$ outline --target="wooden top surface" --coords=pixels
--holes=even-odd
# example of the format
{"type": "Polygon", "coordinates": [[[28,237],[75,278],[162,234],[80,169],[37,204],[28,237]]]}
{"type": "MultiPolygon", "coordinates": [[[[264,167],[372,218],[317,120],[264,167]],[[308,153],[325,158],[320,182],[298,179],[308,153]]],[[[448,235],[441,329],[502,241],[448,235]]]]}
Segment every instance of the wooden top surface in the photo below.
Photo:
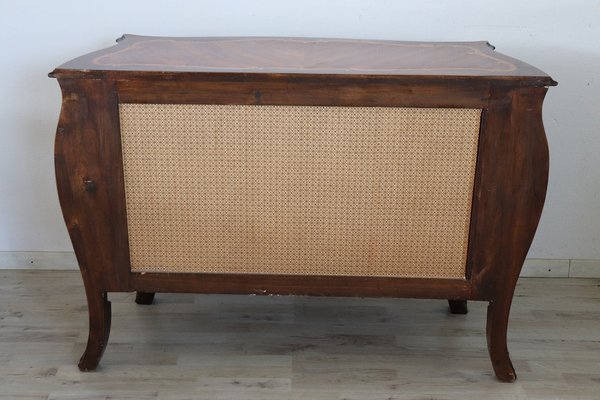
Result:
{"type": "Polygon", "coordinates": [[[371,76],[441,78],[455,78],[459,77],[530,81],[543,85],[556,84],[547,74],[532,66],[494,51],[494,47],[485,42],[411,42],[364,40],[297,38],[260,37],[221,38],[217,37],[197,38],[178,38],[123,35],[115,46],[85,55],[61,65],[50,75],[59,76],[74,74],[97,74],[101,72],[141,73],[145,75],[192,73],[258,74],[371,76]]]}

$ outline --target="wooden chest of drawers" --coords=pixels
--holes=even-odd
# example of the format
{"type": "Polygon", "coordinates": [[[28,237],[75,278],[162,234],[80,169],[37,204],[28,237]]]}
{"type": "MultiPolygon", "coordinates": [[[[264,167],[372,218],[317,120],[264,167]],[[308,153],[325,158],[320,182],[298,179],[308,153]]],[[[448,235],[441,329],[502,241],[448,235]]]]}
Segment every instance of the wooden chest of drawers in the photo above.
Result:
{"type": "Polygon", "coordinates": [[[60,202],[85,283],[90,317],[89,343],[79,365],[82,370],[94,370],[103,354],[110,332],[110,292],[136,291],[138,303],[151,303],[155,292],[176,292],[448,298],[452,313],[466,313],[466,300],[489,301],[487,335],[492,364],[499,380],[512,381],[516,377],[507,352],[506,331],[514,288],[541,214],[547,185],[548,151],[540,113],[547,87],[556,84],[549,76],[531,66],[498,53],[486,42],[438,43],[285,38],[163,38],[126,35],[113,47],[72,60],[51,73],[60,83],[64,99],[56,136],[55,163],[60,202]]]}

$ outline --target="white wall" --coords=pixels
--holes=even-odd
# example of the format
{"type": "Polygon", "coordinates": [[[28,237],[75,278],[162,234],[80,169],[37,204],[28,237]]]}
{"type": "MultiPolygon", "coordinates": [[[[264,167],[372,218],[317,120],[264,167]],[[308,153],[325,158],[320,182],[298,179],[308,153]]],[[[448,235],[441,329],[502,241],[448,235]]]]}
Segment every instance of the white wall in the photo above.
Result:
{"type": "Polygon", "coordinates": [[[78,55],[111,45],[123,33],[184,36],[220,36],[237,35],[338,37],[407,40],[489,40],[499,51],[524,60],[544,70],[560,83],[550,90],[545,104],[544,119],[551,151],[551,172],[548,196],[543,216],[530,256],[535,258],[600,259],[600,24],[600,2],[596,0],[505,0],[501,2],[487,2],[479,0],[449,1],[330,1],[324,0],[280,1],[141,1],[105,0],[101,2],[49,1],[0,1],[0,123],[0,251],[70,251],[71,247],[58,206],[53,171],[53,139],[60,103],[59,89],[56,81],[45,76],[54,67],[78,55]]]}

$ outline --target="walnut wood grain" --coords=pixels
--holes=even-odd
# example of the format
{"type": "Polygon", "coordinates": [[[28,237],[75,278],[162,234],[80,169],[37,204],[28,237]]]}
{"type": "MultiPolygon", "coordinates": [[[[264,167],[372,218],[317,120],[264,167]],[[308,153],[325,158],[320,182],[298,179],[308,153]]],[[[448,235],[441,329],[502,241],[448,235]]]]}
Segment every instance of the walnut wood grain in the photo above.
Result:
{"type": "Polygon", "coordinates": [[[398,41],[271,37],[177,38],[124,35],[115,46],[77,58],[62,65],[52,73],[56,76],[82,74],[96,75],[100,72],[106,73],[117,72],[122,76],[150,76],[155,75],[188,77],[193,74],[308,75],[327,75],[330,80],[346,77],[390,76],[397,79],[417,76],[421,79],[467,77],[471,80],[483,78],[487,80],[511,80],[518,77],[522,85],[554,85],[554,81],[542,71],[523,62],[495,52],[493,46],[486,42],[402,42],[398,41]]]}
{"type": "Polygon", "coordinates": [[[108,300],[107,293],[99,293],[92,290],[88,290],[88,285],[86,285],[86,292],[88,304],[89,324],[89,331],[87,344],[84,352],[78,364],[78,368],[83,372],[95,371],[105,351],[110,334],[111,324],[111,304],[108,300]]]}
{"type": "Polygon", "coordinates": [[[508,354],[506,331],[515,284],[541,215],[548,178],[548,150],[541,117],[542,103],[548,86],[556,84],[549,76],[534,68],[495,52],[485,43],[446,44],[295,39],[176,39],[127,37],[116,46],[79,58],[53,71],[62,88],[63,102],[56,136],[55,155],[56,177],[62,211],[78,260],[87,295],[90,320],[89,340],[80,367],[87,371],[95,368],[107,343],[110,326],[110,308],[106,292],[133,292],[145,293],[176,292],[438,298],[452,299],[450,305],[470,300],[489,301],[487,329],[488,348],[496,376],[504,382],[517,378],[508,354]],[[130,267],[118,106],[118,102],[192,104],[257,104],[482,108],[482,114],[465,279],[424,279],[232,274],[188,274],[132,273],[130,267]],[[474,53],[458,61],[452,58],[468,48],[474,53]]]}
{"type": "Polygon", "coordinates": [[[513,295],[519,274],[532,241],[541,215],[546,194],[549,166],[549,155],[547,142],[542,121],[542,105],[547,89],[539,88],[526,91],[515,91],[511,93],[510,107],[490,113],[488,123],[493,123],[486,140],[488,145],[494,146],[496,152],[500,152],[504,157],[493,156],[491,148],[481,156],[480,166],[482,183],[496,181],[496,186],[479,187],[476,191],[478,206],[473,218],[477,223],[474,234],[475,242],[472,250],[473,264],[479,266],[473,284],[477,291],[489,293],[491,298],[488,310],[487,329],[488,348],[497,377],[502,381],[511,382],[517,378],[507,348],[507,327],[513,295]]]}
{"type": "Polygon", "coordinates": [[[365,277],[343,276],[236,274],[192,274],[186,273],[176,274],[154,273],[132,273],[131,278],[132,290],[155,292],[252,294],[253,295],[301,295],[324,296],[367,297],[396,297],[419,298],[471,298],[469,281],[461,279],[390,278],[384,277],[365,277]]]}

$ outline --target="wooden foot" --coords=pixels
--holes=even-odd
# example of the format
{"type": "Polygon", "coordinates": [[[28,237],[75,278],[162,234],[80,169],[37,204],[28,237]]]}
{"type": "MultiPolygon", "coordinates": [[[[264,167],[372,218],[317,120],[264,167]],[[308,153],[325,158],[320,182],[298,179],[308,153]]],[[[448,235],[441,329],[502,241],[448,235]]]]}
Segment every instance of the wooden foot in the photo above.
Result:
{"type": "Polygon", "coordinates": [[[467,314],[468,312],[467,304],[467,300],[448,300],[450,311],[453,314],[467,314]]]}
{"type": "Polygon", "coordinates": [[[155,294],[154,292],[143,292],[138,291],[136,294],[135,302],[138,304],[143,305],[150,305],[152,304],[154,300],[155,294]]]}
{"type": "Polygon", "coordinates": [[[497,377],[500,381],[507,382],[511,382],[515,381],[517,377],[513,366],[509,356],[507,345],[507,328],[511,302],[510,299],[507,301],[491,301],[488,307],[487,320],[487,328],[486,332],[488,349],[494,370],[497,377]]]}
{"type": "Polygon", "coordinates": [[[89,315],[89,334],[86,348],[79,362],[78,366],[81,371],[94,371],[98,365],[106,347],[110,333],[111,321],[111,303],[108,301],[106,293],[94,293],[87,292],[88,307],[89,315]]]}

